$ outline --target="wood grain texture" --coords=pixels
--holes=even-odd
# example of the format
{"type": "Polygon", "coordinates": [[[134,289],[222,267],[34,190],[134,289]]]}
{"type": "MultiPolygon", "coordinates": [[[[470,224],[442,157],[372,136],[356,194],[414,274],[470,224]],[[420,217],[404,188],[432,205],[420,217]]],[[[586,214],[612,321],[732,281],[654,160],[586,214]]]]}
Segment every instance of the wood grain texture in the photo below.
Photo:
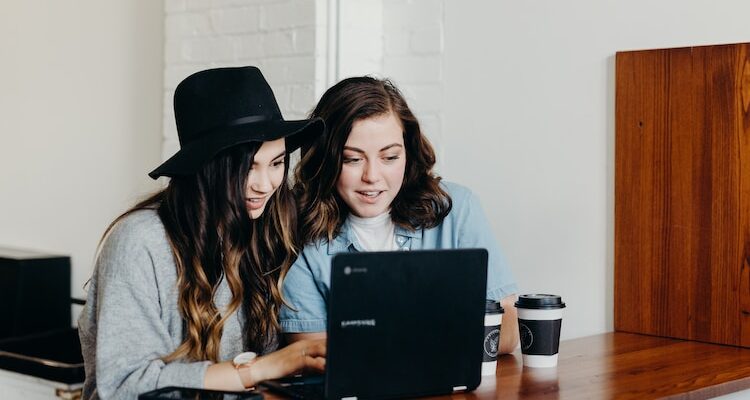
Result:
{"type": "Polygon", "coordinates": [[[500,361],[500,370],[494,385],[485,382],[475,393],[477,398],[528,399],[641,399],[676,398],[703,399],[750,388],[750,350],[740,348],[627,333],[610,333],[562,342],[558,367],[550,370],[522,368],[520,354],[505,356],[500,361]]]}
{"type": "MultiPolygon", "coordinates": [[[[750,169],[750,157],[745,154],[741,159],[741,175],[740,196],[741,201],[740,218],[741,223],[740,230],[746,239],[742,248],[743,254],[740,283],[741,341],[741,346],[750,347],[750,238],[750,217],[750,195],[750,177],[746,174],[750,169]]],[[[741,95],[740,108],[741,112],[737,114],[737,125],[741,127],[739,137],[741,149],[747,149],[750,145],[750,50],[747,45],[741,48],[737,63],[742,72],[739,83],[741,95]]]]}
{"type": "MultiPolygon", "coordinates": [[[[500,356],[497,377],[485,377],[475,392],[440,397],[436,399],[620,399],[705,399],[750,388],[750,349],[636,334],[615,332],[561,342],[558,366],[554,368],[523,368],[520,353],[500,356]]],[[[264,392],[266,399],[280,399],[275,393],[264,392]]]]}
{"type": "Polygon", "coordinates": [[[748,44],[738,44],[617,53],[616,59],[615,240],[615,330],[750,347],[750,274],[748,262],[750,255],[750,113],[750,65],[748,61],[748,44]]]}

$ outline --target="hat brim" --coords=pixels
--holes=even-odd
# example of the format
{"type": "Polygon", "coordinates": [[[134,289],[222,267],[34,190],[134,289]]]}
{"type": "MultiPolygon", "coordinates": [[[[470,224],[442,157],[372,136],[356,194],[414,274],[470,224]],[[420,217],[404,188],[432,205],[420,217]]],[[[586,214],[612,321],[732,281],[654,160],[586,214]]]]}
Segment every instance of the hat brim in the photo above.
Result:
{"type": "Polygon", "coordinates": [[[325,130],[322,118],[313,118],[315,119],[287,121],[282,120],[257,122],[229,127],[199,140],[194,141],[185,146],[149,174],[151,178],[156,179],[161,176],[167,176],[171,177],[196,173],[203,165],[224,150],[237,145],[252,142],[263,142],[286,138],[286,150],[290,153],[307,143],[312,141],[325,130]]]}

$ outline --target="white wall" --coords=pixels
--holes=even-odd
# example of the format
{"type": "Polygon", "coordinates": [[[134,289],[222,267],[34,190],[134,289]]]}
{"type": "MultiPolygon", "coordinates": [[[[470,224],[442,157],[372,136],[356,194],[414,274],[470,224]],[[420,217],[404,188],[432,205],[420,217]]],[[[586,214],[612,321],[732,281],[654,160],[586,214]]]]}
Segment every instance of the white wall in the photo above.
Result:
{"type": "Polygon", "coordinates": [[[337,30],[336,39],[338,44],[337,49],[337,57],[334,61],[337,74],[333,83],[348,77],[377,73],[383,70],[384,34],[383,18],[384,10],[383,0],[347,0],[338,2],[337,13],[337,30]]]}
{"type": "Polygon", "coordinates": [[[391,79],[402,92],[419,121],[423,132],[431,141],[438,155],[436,169],[441,170],[442,152],[442,128],[443,78],[442,71],[444,10],[443,1],[383,0],[348,0],[340,2],[338,16],[339,20],[337,34],[339,44],[337,57],[333,60],[337,74],[332,83],[351,76],[371,75],[391,79]]]}
{"type": "Polygon", "coordinates": [[[72,294],[80,297],[82,285],[90,276],[95,248],[102,233],[110,221],[142,195],[154,189],[154,183],[145,175],[159,163],[161,122],[163,5],[161,1],[147,0],[112,2],[80,0],[74,2],[6,0],[0,2],[0,207],[0,245],[49,251],[73,255],[72,294]]]}
{"type": "Polygon", "coordinates": [[[165,61],[163,103],[163,159],[171,157],[179,148],[172,103],[175,88],[180,81],[195,72],[208,68],[253,65],[260,68],[273,90],[283,115],[287,120],[304,118],[314,105],[316,86],[321,87],[326,85],[316,83],[316,48],[325,44],[316,44],[317,31],[325,32],[324,22],[316,21],[316,8],[325,8],[325,1],[297,0],[165,0],[165,61]]]}
{"type": "Polygon", "coordinates": [[[441,172],[444,152],[443,139],[443,102],[444,88],[443,61],[444,1],[383,0],[383,29],[384,43],[382,75],[392,80],[403,93],[410,107],[419,120],[421,129],[434,146],[437,156],[436,171],[441,172]]]}
{"type": "MultiPolygon", "coordinates": [[[[568,305],[563,326],[563,337],[574,337],[604,332],[613,328],[614,62],[615,51],[750,41],[750,3],[745,0],[710,1],[682,0],[647,1],[557,0],[517,1],[476,0],[459,2],[445,1],[444,108],[444,177],[465,183],[477,191],[511,263],[523,292],[549,292],[561,294],[568,305]]],[[[633,313],[642,299],[633,299],[633,313]]]]}

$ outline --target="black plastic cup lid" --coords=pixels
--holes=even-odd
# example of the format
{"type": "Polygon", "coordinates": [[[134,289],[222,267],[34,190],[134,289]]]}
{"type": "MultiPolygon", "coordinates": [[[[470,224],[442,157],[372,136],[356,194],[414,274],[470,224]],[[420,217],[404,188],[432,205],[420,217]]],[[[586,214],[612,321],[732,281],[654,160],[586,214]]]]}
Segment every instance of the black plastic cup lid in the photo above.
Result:
{"type": "Polygon", "coordinates": [[[489,314],[502,314],[504,313],[504,309],[498,301],[487,299],[486,302],[485,312],[489,314]]]}
{"type": "Polygon", "coordinates": [[[567,307],[559,295],[545,294],[525,294],[519,296],[518,300],[514,303],[517,308],[532,309],[559,309],[567,307]]]}

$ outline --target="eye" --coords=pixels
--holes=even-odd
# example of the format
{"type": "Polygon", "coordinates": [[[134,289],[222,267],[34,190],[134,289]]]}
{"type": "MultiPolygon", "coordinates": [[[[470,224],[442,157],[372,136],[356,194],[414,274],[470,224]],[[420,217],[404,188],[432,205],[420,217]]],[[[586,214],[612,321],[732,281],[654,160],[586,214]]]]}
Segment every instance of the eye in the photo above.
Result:
{"type": "Polygon", "coordinates": [[[362,159],[363,158],[351,157],[346,157],[343,159],[343,163],[346,164],[354,164],[359,163],[362,159]]]}
{"type": "Polygon", "coordinates": [[[284,165],[285,161],[282,159],[277,161],[276,161],[272,163],[272,167],[277,168],[284,165]]]}
{"type": "Polygon", "coordinates": [[[398,155],[395,155],[391,156],[386,156],[384,159],[389,162],[392,162],[397,160],[401,157],[398,155]]]}

